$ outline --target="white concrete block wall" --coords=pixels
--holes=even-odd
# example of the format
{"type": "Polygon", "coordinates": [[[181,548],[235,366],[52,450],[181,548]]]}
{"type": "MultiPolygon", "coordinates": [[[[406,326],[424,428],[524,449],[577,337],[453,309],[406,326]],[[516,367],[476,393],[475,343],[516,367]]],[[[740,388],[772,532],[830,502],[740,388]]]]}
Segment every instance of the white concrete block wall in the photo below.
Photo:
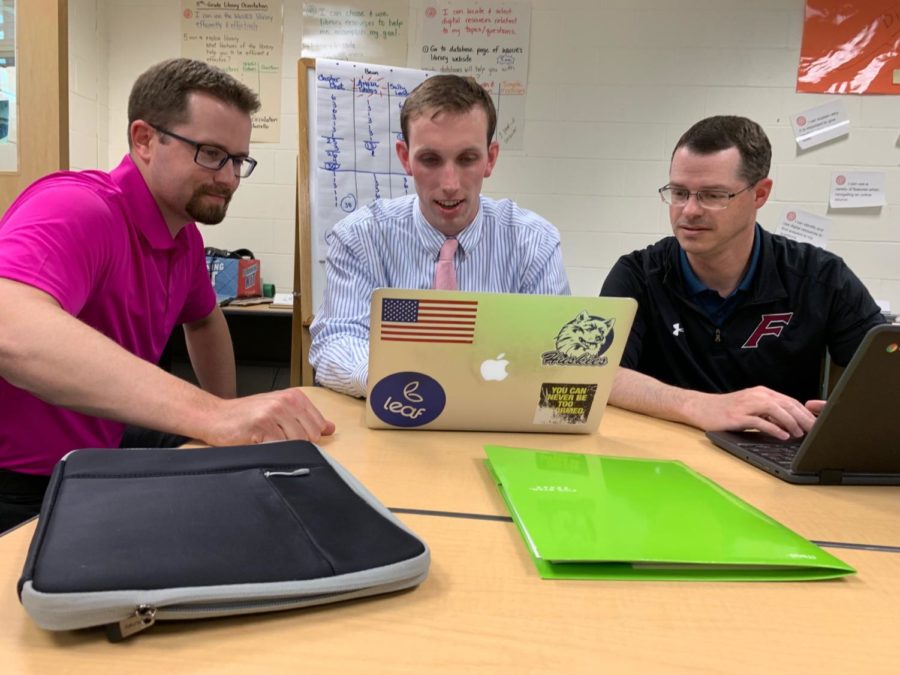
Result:
{"type": "Polygon", "coordinates": [[[532,59],[529,79],[525,152],[502,154],[495,175],[486,183],[488,194],[509,195],[550,218],[561,229],[564,255],[574,293],[595,293],[617,256],[669,233],[668,218],[654,191],[667,180],[668,158],[678,137],[693,122],[712,114],[742,114],[762,123],[773,142],[775,193],[760,215],[761,224],[774,230],[785,208],[801,208],[833,219],[829,249],[845,257],[876,297],[899,309],[900,265],[900,169],[900,98],[893,96],[843,96],[852,120],[850,137],[801,153],[792,138],[790,115],[834,98],[830,96],[797,94],[794,89],[802,26],[803,0],[768,0],[752,5],[728,0],[604,0],[600,2],[534,0],[532,16],[532,59]],[[838,170],[885,171],[889,206],[879,209],[829,210],[828,195],[831,173],[838,170]]]}
{"type": "Polygon", "coordinates": [[[107,65],[107,23],[106,0],[69,0],[68,32],[69,36],[69,125],[70,165],[71,169],[106,168],[107,162],[109,137],[108,130],[109,121],[108,106],[109,84],[107,65]]]}
{"type": "MultiPolygon", "coordinates": [[[[803,153],[796,147],[789,124],[790,115],[830,100],[832,96],[797,94],[794,90],[802,26],[803,0],[757,0],[752,7],[742,0],[533,0],[531,47],[524,151],[502,151],[495,175],[484,183],[490,196],[510,196],[558,225],[574,293],[595,294],[618,256],[655,241],[669,232],[667,213],[655,192],[667,179],[668,159],[675,141],[694,121],[711,114],[742,114],[761,122],[773,142],[774,196],[760,214],[761,223],[772,231],[785,208],[801,208],[833,219],[829,249],[845,257],[874,294],[900,310],[900,99],[896,96],[844,96],[853,128],[849,137],[803,153]],[[830,174],[836,170],[886,171],[888,205],[881,209],[829,211],[827,199],[830,174]]],[[[300,50],[302,0],[284,0],[284,54],[282,100],[282,138],[279,144],[255,144],[251,152],[263,162],[236,195],[228,218],[221,225],[202,229],[209,245],[252,248],[263,261],[264,277],[286,291],[292,287],[296,118],[296,63],[300,50]]],[[[70,0],[70,13],[86,4],[107,15],[108,157],[98,153],[98,165],[114,165],[125,150],[125,103],[132,80],[151,63],[180,53],[179,0],[70,0]]],[[[87,31],[78,21],[77,40],[70,33],[70,49],[88,70],[92,65],[80,42],[87,31]]],[[[410,0],[410,42],[418,40],[416,18],[425,2],[410,0]]],[[[72,124],[89,128],[89,107],[78,104],[72,124]]],[[[89,90],[79,86],[77,94],[90,100],[89,90]]]]}

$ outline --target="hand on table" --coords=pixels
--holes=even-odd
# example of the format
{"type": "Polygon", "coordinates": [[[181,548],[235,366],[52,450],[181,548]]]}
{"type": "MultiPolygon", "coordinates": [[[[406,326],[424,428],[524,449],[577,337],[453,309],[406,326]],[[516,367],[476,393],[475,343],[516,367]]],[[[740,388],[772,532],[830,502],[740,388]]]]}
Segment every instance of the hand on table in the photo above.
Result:
{"type": "Polygon", "coordinates": [[[810,401],[805,406],[795,399],[762,386],[758,386],[727,394],[699,394],[691,406],[691,417],[695,425],[706,431],[755,429],[782,440],[802,436],[811,429],[818,413],[824,406],[824,401],[810,401]]]}
{"type": "Polygon", "coordinates": [[[203,440],[212,445],[235,445],[299,439],[317,442],[320,438],[334,433],[335,425],[324,417],[304,393],[298,388],[290,388],[236,399],[219,399],[217,408],[213,413],[208,432],[202,436],[203,440]]]}

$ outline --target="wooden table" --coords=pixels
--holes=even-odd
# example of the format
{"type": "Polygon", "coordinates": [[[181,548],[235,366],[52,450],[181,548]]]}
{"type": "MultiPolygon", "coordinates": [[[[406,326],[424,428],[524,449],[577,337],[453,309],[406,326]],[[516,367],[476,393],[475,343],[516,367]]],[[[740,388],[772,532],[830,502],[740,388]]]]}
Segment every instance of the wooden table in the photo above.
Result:
{"type": "Polygon", "coordinates": [[[288,672],[725,672],[897,672],[900,662],[900,644],[894,626],[900,613],[900,487],[793,487],[715,449],[697,430],[609,408],[597,436],[371,431],[363,427],[363,403],[319,388],[306,390],[338,427],[337,435],[321,443],[429,544],[433,561],[429,577],[417,590],[307,610],[202,621],[160,623],[125,643],[110,645],[100,630],[52,633],[37,628],[21,607],[14,591],[34,526],[30,523],[0,538],[0,598],[2,671],[10,673],[157,671],[227,673],[288,672]],[[545,581],[539,578],[482,462],[484,443],[625,456],[681,460],[857,568],[859,574],[837,581],[784,583],[624,582],[545,581]]]}

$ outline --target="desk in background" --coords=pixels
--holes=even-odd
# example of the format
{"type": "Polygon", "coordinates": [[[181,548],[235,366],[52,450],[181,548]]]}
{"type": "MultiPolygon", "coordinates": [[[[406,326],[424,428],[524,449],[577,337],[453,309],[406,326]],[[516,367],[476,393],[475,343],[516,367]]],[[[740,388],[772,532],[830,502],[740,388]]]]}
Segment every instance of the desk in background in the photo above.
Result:
{"type": "MultiPolygon", "coordinates": [[[[275,307],[265,304],[240,307],[226,306],[222,309],[229,327],[234,347],[237,369],[238,395],[242,396],[289,387],[292,343],[292,310],[287,307],[275,307]]],[[[188,357],[182,326],[176,326],[160,362],[161,367],[197,385],[188,357]]]]}
{"type": "Polygon", "coordinates": [[[14,591],[34,525],[29,524],[0,538],[0,640],[5,672],[51,672],[90,673],[157,670],[228,673],[271,672],[648,672],[896,672],[900,651],[894,626],[900,601],[900,487],[791,486],[714,448],[697,430],[609,408],[596,436],[459,432],[373,431],[363,427],[363,402],[319,388],[307,389],[308,396],[337,424],[338,432],[321,444],[430,544],[433,560],[429,578],[414,591],[306,610],[182,623],[161,623],[124,644],[108,645],[101,630],[51,634],[36,627],[19,604],[14,591]],[[831,543],[829,550],[858,569],[858,576],[826,582],[770,583],[541,581],[482,462],[485,443],[646,458],[680,459],[809,539],[831,543]]]}

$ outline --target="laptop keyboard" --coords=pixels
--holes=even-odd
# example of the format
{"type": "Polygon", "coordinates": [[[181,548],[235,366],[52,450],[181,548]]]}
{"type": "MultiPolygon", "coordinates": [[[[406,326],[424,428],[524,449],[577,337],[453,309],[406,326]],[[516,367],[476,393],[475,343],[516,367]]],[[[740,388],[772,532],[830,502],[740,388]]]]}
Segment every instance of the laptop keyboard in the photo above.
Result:
{"type": "Polygon", "coordinates": [[[787,469],[791,468],[795,456],[799,450],[801,443],[788,441],[782,444],[762,443],[740,443],[739,446],[743,449],[762,457],[787,469]]]}

